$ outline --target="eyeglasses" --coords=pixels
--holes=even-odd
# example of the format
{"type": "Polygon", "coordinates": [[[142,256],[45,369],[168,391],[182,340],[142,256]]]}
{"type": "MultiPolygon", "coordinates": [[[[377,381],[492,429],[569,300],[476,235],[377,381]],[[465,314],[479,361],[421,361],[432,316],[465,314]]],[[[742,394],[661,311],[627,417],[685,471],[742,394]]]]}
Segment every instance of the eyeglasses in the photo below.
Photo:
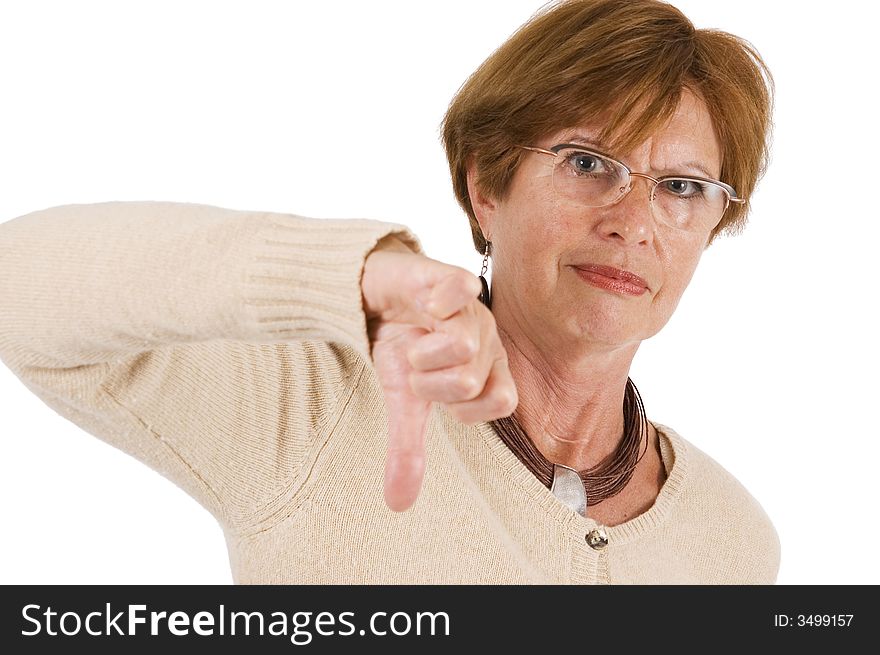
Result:
{"type": "Polygon", "coordinates": [[[730,203],[745,203],[731,186],[719,181],[693,176],[670,176],[655,178],[643,173],[632,172],[625,164],[606,155],[576,144],[560,144],[548,149],[524,146],[517,147],[554,157],[552,181],[555,192],[563,199],[587,207],[602,207],[616,204],[632,190],[632,177],[642,177],[651,183],[650,203],[655,219],[674,228],[694,232],[709,232],[717,226],[730,203]]]}

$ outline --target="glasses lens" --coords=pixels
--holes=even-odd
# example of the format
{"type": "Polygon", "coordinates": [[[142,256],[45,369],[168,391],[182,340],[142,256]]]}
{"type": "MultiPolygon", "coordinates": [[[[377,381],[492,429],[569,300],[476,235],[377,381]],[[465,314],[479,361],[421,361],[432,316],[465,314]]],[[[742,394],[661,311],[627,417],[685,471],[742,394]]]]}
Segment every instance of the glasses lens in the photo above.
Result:
{"type": "Polygon", "coordinates": [[[567,199],[588,207],[599,207],[614,203],[622,195],[629,183],[629,173],[615,162],[590,151],[571,148],[565,148],[558,152],[553,175],[553,184],[558,194],[567,199]]]}
{"type": "Polygon", "coordinates": [[[677,228],[692,231],[711,231],[719,222],[729,202],[727,192],[719,185],[699,180],[684,178],[667,178],[661,180],[655,189],[653,203],[656,219],[677,228]]]}

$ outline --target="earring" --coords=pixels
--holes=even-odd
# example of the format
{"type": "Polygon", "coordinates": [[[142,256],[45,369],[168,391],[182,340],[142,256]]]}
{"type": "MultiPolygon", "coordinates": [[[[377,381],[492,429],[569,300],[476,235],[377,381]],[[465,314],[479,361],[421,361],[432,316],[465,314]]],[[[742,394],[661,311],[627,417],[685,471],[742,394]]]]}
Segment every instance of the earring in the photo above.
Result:
{"type": "Polygon", "coordinates": [[[479,278],[481,282],[482,288],[478,299],[488,308],[491,309],[491,292],[487,281],[485,275],[488,269],[488,261],[491,248],[491,242],[487,240],[486,243],[482,268],[479,278]]]}

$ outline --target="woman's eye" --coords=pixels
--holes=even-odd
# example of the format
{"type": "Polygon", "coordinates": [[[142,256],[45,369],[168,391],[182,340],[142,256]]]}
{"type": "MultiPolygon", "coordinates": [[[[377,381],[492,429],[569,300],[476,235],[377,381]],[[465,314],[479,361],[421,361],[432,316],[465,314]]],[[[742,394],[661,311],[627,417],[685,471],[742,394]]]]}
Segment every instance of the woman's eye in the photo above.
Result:
{"type": "Polygon", "coordinates": [[[686,198],[691,197],[695,197],[703,195],[703,186],[697,182],[689,180],[674,179],[665,181],[663,184],[664,189],[673,195],[686,198]]]}
{"type": "Polygon", "coordinates": [[[607,169],[602,159],[596,156],[586,153],[575,153],[568,156],[568,162],[577,173],[594,173],[598,174],[607,172],[607,169]]]}

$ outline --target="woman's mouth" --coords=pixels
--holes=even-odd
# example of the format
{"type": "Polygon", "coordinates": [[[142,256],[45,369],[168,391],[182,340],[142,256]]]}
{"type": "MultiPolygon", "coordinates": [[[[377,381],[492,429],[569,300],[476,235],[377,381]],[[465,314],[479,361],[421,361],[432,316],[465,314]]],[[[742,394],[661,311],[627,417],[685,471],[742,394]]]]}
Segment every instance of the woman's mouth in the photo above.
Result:
{"type": "Polygon", "coordinates": [[[573,267],[581,279],[594,286],[614,292],[637,296],[644,294],[648,289],[647,284],[643,279],[632,273],[611,267],[599,265],[586,264],[573,267]]]}

